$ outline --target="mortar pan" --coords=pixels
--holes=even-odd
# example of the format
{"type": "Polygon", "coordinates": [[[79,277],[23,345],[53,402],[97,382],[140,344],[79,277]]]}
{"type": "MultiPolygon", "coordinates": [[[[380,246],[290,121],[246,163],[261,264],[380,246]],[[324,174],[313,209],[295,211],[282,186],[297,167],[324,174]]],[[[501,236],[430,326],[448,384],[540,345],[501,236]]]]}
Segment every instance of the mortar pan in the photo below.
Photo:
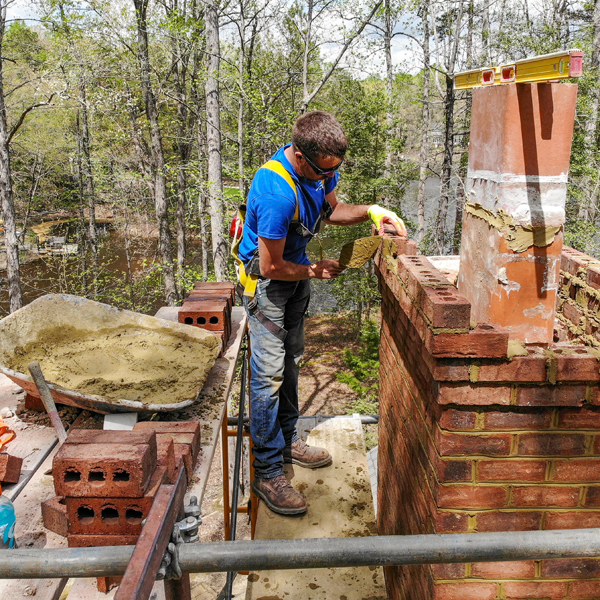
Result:
{"type": "MultiPolygon", "coordinates": [[[[59,328],[64,327],[75,328],[87,334],[122,328],[137,328],[151,332],[170,331],[178,337],[200,343],[208,358],[203,380],[198,382],[198,391],[194,398],[185,398],[179,402],[163,404],[146,404],[138,401],[123,399],[111,399],[66,388],[49,381],[48,384],[56,403],[72,406],[104,414],[137,411],[165,412],[179,410],[194,403],[220,351],[221,342],[219,338],[206,330],[117,308],[80,297],[66,294],[49,294],[41,297],[15,312],[0,320],[0,371],[32,396],[40,397],[31,376],[11,369],[6,366],[14,357],[17,349],[40,340],[40,334],[52,327],[59,328]]],[[[99,352],[107,350],[100,348],[99,352]]]]}

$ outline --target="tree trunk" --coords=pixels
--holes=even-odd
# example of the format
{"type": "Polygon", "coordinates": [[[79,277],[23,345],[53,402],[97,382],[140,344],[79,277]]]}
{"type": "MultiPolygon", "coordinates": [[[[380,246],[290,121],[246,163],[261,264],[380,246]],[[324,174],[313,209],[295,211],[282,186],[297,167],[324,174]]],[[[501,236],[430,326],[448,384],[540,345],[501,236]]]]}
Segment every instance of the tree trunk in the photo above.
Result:
{"type": "MultiPolygon", "coordinates": [[[[13,196],[9,150],[9,134],[7,126],[7,119],[3,80],[3,68],[4,60],[0,55],[0,198],[5,238],[5,244],[7,264],[7,277],[10,312],[14,312],[22,307],[22,298],[18,243],[14,202],[13,196]]],[[[2,52],[6,21],[6,3],[0,10],[0,52],[2,52]]]]}
{"type": "MultiPolygon", "coordinates": [[[[179,158],[179,163],[177,175],[177,209],[176,213],[177,233],[177,267],[179,272],[183,271],[186,261],[187,251],[186,228],[185,216],[187,207],[187,169],[191,150],[188,102],[186,95],[188,66],[189,62],[190,52],[186,50],[177,36],[173,34],[171,39],[172,57],[172,71],[174,75],[174,84],[177,107],[178,135],[176,145],[179,158]]],[[[174,0],[170,6],[164,5],[168,17],[175,11],[179,10],[177,0],[174,0]]],[[[187,6],[184,2],[179,15],[185,21],[187,17],[187,6]]],[[[195,14],[195,6],[192,6],[192,10],[195,14]]]]}
{"type": "Polygon", "coordinates": [[[455,99],[453,86],[454,82],[452,76],[446,75],[446,90],[444,106],[445,122],[444,149],[441,178],[440,187],[440,197],[437,226],[436,239],[436,253],[443,256],[445,250],[446,228],[446,222],[449,199],[454,146],[453,141],[454,131],[454,103],[455,99]]]}
{"type": "Polygon", "coordinates": [[[82,166],[84,171],[85,188],[85,192],[87,196],[88,212],[88,239],[92,252],[93,269],[92,278],[93,282],[92,287],[92,297],[95,298],[98,292],[97,281],[97,277],[99,270],[98,242],[97,237],[95,214],[95,193],[90,148],[90,138],[88,114],[88,108],[84,74],[80,73],[80,101],[81,123],[81,149],[83,156],[82,166]]]}
{"type": "Polygon", "coordinates": [[[220,65],[219,28],[217,7],[214,0],[207,0],[205,7],[205,20],[207,63],[207,76],[205,85],[207,132],[208,174],[213,260],[217,282],[226,280],[227,258],[227,245],[223,234],[224,226],[224,210],[222,176],[222,168],[219,93],[219,86],[218,82],[220,65]]]}
{"type": "MultiPolygon", "coordinates": [[[[600,105],[600,0],[596,0],[592,17],[593,37],[593,42],[591,47],[590,62],[590,67],[595,81],[595,85],[590,86],[590,112],[588,117],[583,120],[583,125],[586,149],[591,157],[598,154],[598,142],[599,138],[598,125],[598,112],[600,105]]],[[[596,211],[596,205],[598,201],[598,186],[590,182],[590,189],[587,196],[581,203],[578,213],[578,217],[583,220],[594,219],[596,211]]]]}
{"type": "Polygon", "coordinates": [[[82,259],[82,284],[84,296],[87,297],[89,292],[88,279],[87,248],[85,214],[85,197],[82,158],[82,136],[80,122],[80,111],[77,111],[76,118],[76,143],[77,173],[80,200],[79,203],[79,212],[78,245],[78,250],[82,259]]]}
{"type": "Polygon", "coordinates": [[[308,70],[310,54],[310,50],[313,16],[313,0],[308,0],[306,20],[306,30],[304,36],[303,68],[302,76],[303,88],[303,95],[305,99],[309,96],[308,77],[308,70]]]}
{"type": "MultiPolygon", "coordinates": [[[[385,0],[384,5],[385,14],[384,31],[384,48],[386,67],[386,118],[387,132],[385,144],[386,146],[386,152],[384,168],[384,177],[389,180],[392,176],[393,157],[394,125],[394,115],[392,107],[393,87],[393,68],[391,47],[391,43],[393,32],[393,26],[391,14],[390,0],[385,0]]],[[[391,199],[389,193],[384,196],[384,203],[388,208],[391,204],[391,199]]]]}
{"type": "Polygon", "coordinates": [[[138,50],[138,57],[140,68],[140,80],[145,108],[150,127],[151,151],[154,186],[155,209],[159,232],[159,238],[158,242],[164,280],[165,292],[165,300],[168,306],[174,305],[177,296],[176,290],[171,248],[171,237],[168,220],[168,208],[166,174],[166,168],[162,144],[162,138],[158,118],[157,105],[151,83],[146,13],[147,15],[148,0],[134,0],[136,11],[138,50]]]}
{"type": "Polygon", "coordinates": [[[205,189],[203,183],[203,168],[202,170],[203,159],[202,150],[205,146],[204,140],[202,134],[201,124],[198,122],[198,176],[200,183],[198,197],[198,210],[200,222],[200,232],[202,256],[201,259],[203,278],[204,282],[208,280],[209,256],[208,231],[206,215],[206,205],[207,205],[205,189]]]}
{"type": "Polygon", "coordinates": [[[418,211],[417,222],[418,220],[417,241],[419,245],[423,242],[425,231],[425,190],[429,167],[428,163],[429,145],[429,127],[430,117],[429,106],[430,84],[430,65],[429,24],[429,5],[427,0],[423,5],[423,76],[421,142],[419,158],[419,182],[417,199],[418,211]]]}
{"type": "Polygon", "coordinates": [[[452,43],[450,47],[445,77],[446,83],[444,102],[445,133],[444,138],[444,149],[440,188],[440,197],[436,237],[437,251],[441,256],[445,252],[446,230],[446,220],[449,201],[450,187],[452,172],[454,144],[454,106],[455,100],[453,75],[456,64],[461,29],[464,0],[460,0],[457,15],[454,24],[454,34],[452,43]]]}

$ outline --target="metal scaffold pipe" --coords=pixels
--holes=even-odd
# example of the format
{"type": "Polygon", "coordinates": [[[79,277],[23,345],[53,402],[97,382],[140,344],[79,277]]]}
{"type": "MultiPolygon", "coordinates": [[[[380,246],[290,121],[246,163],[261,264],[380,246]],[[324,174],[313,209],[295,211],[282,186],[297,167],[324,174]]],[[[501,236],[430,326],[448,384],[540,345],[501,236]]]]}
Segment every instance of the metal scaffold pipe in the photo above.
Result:
{"type": "MultiPolygon", "coordinates": [[[[186,544],[181,547],[179,560],[182,571],[191,573],[347,567],[367,566],[531,560],[554,558],[579,558],[600,556],[600,529],[542,531],[400,536],[376,536],[360,538],[325,538],[313,539],[240,541],[186,544]]],[[[0,552],[0,579],[116,576],[124,573],[133,551],[133,546],[56,549],[29,549],[7,550],[0,552]]]]}

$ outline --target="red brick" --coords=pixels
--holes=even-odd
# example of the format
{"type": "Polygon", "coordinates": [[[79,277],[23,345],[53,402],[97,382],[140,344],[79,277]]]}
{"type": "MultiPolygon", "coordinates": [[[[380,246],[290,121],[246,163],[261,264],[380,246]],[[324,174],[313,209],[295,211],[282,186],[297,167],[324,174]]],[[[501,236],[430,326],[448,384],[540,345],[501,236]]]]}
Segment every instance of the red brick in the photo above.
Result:
{"type": "Polygon", "coordinates": [[[565,508],[576,507],[579,500],[580,488],[575,487],[553,486],[517,486],[513,488],[513,502],[515,506],[522,507],[542,507],[555,506],[565,508]]]}
{"type": "Polygon", "coordinates": [[[573,302],[568,300],[563,304],[562,311],[564,317],[576,326],[579,325],[584,314],[581,308],[573,302]]]}
{"type": "Polygon", "coordinates": [[[468,383],[453,384],[445,383],[440,384],[439,390],[438,403],[443,404],[476,405],[491,405],[495,404],[506,405],[510,405],[511,393],[511,389],[509,385],[501,386],[493,386],[468,383]]]}
{"type": "Polygon", "coordinates": [[[514,357],[511,361],[507,361],[500,363],[496,361],[489,361],[481,360],[477,378],[478,382],[542,382],[546,381],[546,360],[544,356],[537,356],[531,355],[514,357]]]}
{"type": "Polygon", "coordinates": [[[478,468],[479,481],[517,481],[521,482],[536,481],[544,481],[547,465],[545,461],[532,461],[508,459],[510,460],[483,461],[479,461],[478,468]]]}
{"type": "Polygon", "coordinates": [[[436,584],[434,588],[434,593],[433,600],[494,600],[496,597],[497,587],[495,583],[471,582],[462,582],[460,583],[444,583],[436,584]]]}
{"type": "Polygon", "coordinates": [[[592,558],[586,558],[582,559],[554,559],[544,560],[542,564],[542,577],[551,578],[585,578],[600,577],[600,560],[592,558]]]}
{"type": "Polygon", "coordinates": [[[174,444],[172,437],[163,437],[158,441],[157,450],[157,466],[165,466],[167,471],[166,481],[171,484],[175,484],[178,473],[177,464],[175,459],[174,444]]]}
{"type": "Polygon", "coordinates": [[[589,458],[591,459],[582,459],[558,460],[554,461],[554,472],[552,480],[556,481],[571,482],[579,482],[596,483],[600,482],[600,459],[589,458]]]}
{"type": "Polygon", "coordinates": [[[590,486],[587,490],[585,496],[584,507],[600,507],[600,487],[596,486],[590,486]]]}
{"type": "Polygon", "coordinates": [[[443,482],[468,482],[472,480],[472,461],[458,461],[437,459],[435,463],[436,472],[438,481],[443,482]]]}
{"type": "Polygon", "coordinates": [[[178,317],[179,323],[193,325],[211,331],[223,331],[227,332],[231,330],[231,313],[227,301],[212,301],[208,302],[184,302],[178,312],[178,317]]]}
{"type": "Polygon", "coordinates": [[[470,321],[471,306],[464,296],[460,295],[457,289],[453,287],[433,288],[424,286],[421,292],[420,306],[423,311],[431,326],[436,328],[469,329],[470,321]]]}
{"type": "Polygon", "coordinates": [[[185,300],[185,304],[197,302],[204,303],[209,302],[226,302],[230,310],[234,306],[234,298],[225,291],[218,290],[212,291],[193,290],[185,300]]]}
{"type": "Polygon", "coordinates": [[[598,381],[600,378],[599,363],[597,358],[587,353],[584,349],[583,354],[577,353],[573,354],[557,355],[555,359],[556,369],[557,367],[556,378],[557,381],[598,381]]]}
{"type": "Polygon", "coordinates": [[[154,473],[146,494],[140,498],[126,498],[122,497],[102,498],[84,498],[66,497],[67,514],[69,522],[69,534],[118,535],[140,535],[142,528],[142,520],[147,517],[155,495],[166,477],[166,468],[158,467],[154,473]]]}
{"type": "Polygon", "coordinates": [[[501,430],[512,430],[547,429],[550,427],[552,419],[552,411],[548,409],[537,410],[534,412],[525,412],[521,410],[496,411],[484,412],[484,429],[501,430]]]}
{"type": "Polygon", "coordinates": [[[536,530],[540,529],[542,513],[538,512],[531,512],[511,511],[507,512],[495,511],[478,513],[476,519],[477,524],[476,528],[478,532],[507,531],[521,531],[536,530]]]}
{"type": "Polygon", "coordinates": [[[535,561],[507,561],[505,562],[482,562],[472,563],[471,570],[471,576],[489,579],[526,579],[535,577],[535,561]]]}
{"type": "Polygon", "coordinates": [[[443,410],[439,420],[439,424],[442,429],[453,430],[469,430],[474,428],[476,423],[477,413],[466,410],[461,410],[450,408],[448,408],[443,410]]]}
{"type": "Polygon", "coordinates": [[[443,508],[471,509],[480,508],[495,508],[504,506],[506,501],[507,494],[507,490],[501,487],[493,486],[451,485],[439,485],[436,490],[436,499],[438,507],[443,508]]]}
{"type": "Polygon", "coordinates": [[[102,593],[106,594],[113,589],[119,586],[123,577],[117,576],[111,576],[109,577],[100,577],[96,578],[97,582],[97,590],[102,593]]]}
{"type": "Polygon", "coordinates": [[[589,262],[595,262],[595,259],[581,252],[569,247],[564,246],[561,255],[561,264],[560,269],[569,273],[572,275],[578,275],[581,269],[585,270],[589,262]]]}
{"type": "Polygon", "coordinates": [[[426,353],[426,357],[430,359],[433,378],[438,381],[447,381],[454,382],[470,380],[471,362],[466,359],[455,359],[435,358],[426,353]]]}
{"type": "Polygon", "coordinates": [[[564,385],[558,385],[554,386],[538,386],[532,387],[518,386],[517,391],[516,404],[519,406],[581,406],[585,399],[586,395],[586,386],[564,385]]]}
{"type": "Polygon", "coordinates": [[[434,578],[439,580],[458,579],[465,577],[465,563],[449,563],[447,564],[435,564],[431,565],[432,574],[434,578]]]}
{"type": "Polygon", "coordinates": [[[41,510],[43,522],[45,528],[58,534],[65,537],[68,535],[68,523],[66,505],[63,497],[56,496],[41,503],[41,510]]]}
{"type": "Polygon", "coordinates": [[[562,429],[600,429],[600,410],[594,407],[595,408],[585,408],[565,409],[558,411],[558,427],[562,429]]]}
{"type": "Polygon", "coordinates": [[[125,497],[136,498],[144,495],[156,464],[156,448],[149,445],[101,444],[64,444],[53,459],[53,471],[56,495],[68,497],[125,497]]]}
{"type": "Polygon", "coordinates": [[[439,534],[444,533],[456,533],[467,532],[468,528],[468,515],[465,513],[460,513],[439,511],[433,516],[433,521],[435,532],[439,534]]]}
{"type": "Polygon", "coordinates": [[[569,456],[582,455],[585,451],[585,436],[582,434],[560,434],[550,433],[546,434],[530,433],[527,433],[518,435],[518,454],[526,456],[553,456],[557,455],[562,456],[568,455],[569,456]]]}
{"type": "Polygon", "coordinates": [[[414,300],[420,302],[422,296],[425,292],[424,288],[434,286],[438,288],[447,288],[454,291],[458,294],[456,287],[452,285],[442,273],[436,269],[426,257],[416,257],[418,260],[404,259],[401,255],[397,261],[407,273],[407,281],[408,291],[414,300]]]}
{"type": "Polygon", "coordinates": [[[463,357],[486,358],[501,358],[506,357],[508,348],[508,331],[495,324],[480,324],[468,333],[443,333],[435,335],[430,331],[426,331],[425,345],[432,355],[438,357],[463,357]]]}
{"type": "MultiPolygon", "coordinates": [[[[145,421],[136,423],[134,427],[134,431],[144,430],[145,431],[154,431],[158,434],[192,434],[191,448],[192,447],[193,460],[196,460],[199,451],[201,439],[200,432],[200,423],[197,421],[145,421]]],[[[173,438],[175,443],[188,443],[189,437],[186,440],[173,438]]]]}
{"type": "Polygon", "coordinates": [[[24,406],[28,410],[39,412],[47,412],[44,404],[40,397],[36,396],[27,392],[25,398],[24,406]]]}
{"type": "Polygon", "coordinates": [[[586,281],[589,286],[595,289],[600,289],[600,267],[590,265],[587,269],[587,276],[586,281]]]}
{"type": "Polygon", "coordinates": [[[570,511],[558,513],[548,512],[546,516],[545,525],[545,529],[568,529],[591,528],[596,528],[600,527],[600,512],[596,511],[570,511]]]}
{"type": "Polygon", "coordinates": [[[561,600],[566,596],[567,590],[567,582],[545,582],[505,582],[504,587],[507,600],[539,599],[550,600],[561,600]]]}
{"type": "Polygon", "coordinates": [[[151,430],[128,431],[75,429],[70,431],[64,444],[111,444],[134,445],[145,445],[156,446],[156,434],[151,430]]]}
{"type": "Polygon", "coordinates": [[[7,483],[16,483],[19,481],[23,459],[9,454],[3,451],[0,455],[0,482],[7,483]]]}
{"type": "Polygon", "coordinates": [[[442,456],[478,455],[493,456],[509,456],[512,436],[508,434],[498,434],[494,435],[484,434],[475,435],[448,433],[436,429],[436,442],[439,452],[442,456]]]}
{"type": "Polygon", "coordinates": [[[190,446],[186,444],[180,444],[174,443],[174,453],[176,468],[179,469],[179,466],[182,462],[186,471],[188,486],[193,476],[194,468],[194,461],[192,455],[190,446]]]}
{"type": "Polygon", "coordinates": [[[600,596],[600,581],[574,581],[570,583],[570,591],[569,598],[573,600],[597,600],[600,596]]]}
{"type": "Polygon", "coordinates": [[[593,449],[594,455],[600,455],[600,435],[596,435],[595,437],[594,435],[594,440],[593,449]]]}
{"type": "Polygon", "coordinates": [[[139,535],[95,535],[73,534],[68,534],[68,547],[90,547],[109,546],[132,545],[136,545],[139,535]]]}

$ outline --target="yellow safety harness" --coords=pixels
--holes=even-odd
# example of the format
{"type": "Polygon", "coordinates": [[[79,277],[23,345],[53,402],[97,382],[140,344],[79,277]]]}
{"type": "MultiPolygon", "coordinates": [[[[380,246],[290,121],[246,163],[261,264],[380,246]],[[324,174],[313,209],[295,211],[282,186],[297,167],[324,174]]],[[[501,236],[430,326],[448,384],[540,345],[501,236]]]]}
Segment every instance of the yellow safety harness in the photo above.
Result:
{"type": "MultiPolygon", "coordinates": [[[[257,283],[259,275],[252,272],[246,272],[246,267],[239,256],[239,248],[242,238],[243,233],[238,236],[236,230],[231,249],[231,253],[235,261],[238,280],[244,289],[243,295],[251,299],[255,296],[257,283]]],[[[296,206],[294,216],[292,222],[299,222],[299,204],[296,184],[289,173],[281,163],[275,160],[271,160],[260,167],[275,172],[285,180],[294,192],[296,199],[296,206]]],[[[239,223],[243,226],[245,221],[246,211],[246,205],[241,205],[238,210],[237,216],[239,223]]]]}

